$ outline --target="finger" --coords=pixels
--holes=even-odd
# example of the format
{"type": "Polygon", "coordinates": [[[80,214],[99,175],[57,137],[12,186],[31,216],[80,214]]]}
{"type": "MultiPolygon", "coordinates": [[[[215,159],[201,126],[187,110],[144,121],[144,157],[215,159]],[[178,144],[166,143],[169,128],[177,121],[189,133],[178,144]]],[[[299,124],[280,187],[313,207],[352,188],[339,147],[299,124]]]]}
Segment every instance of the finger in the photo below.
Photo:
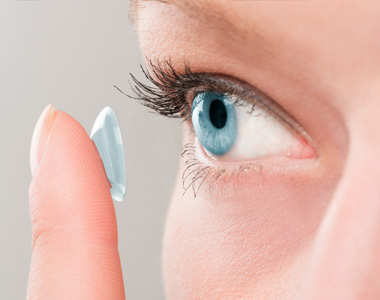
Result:
{"type": "Polygon", "coordinates": [[[32,257],[27,294],[27,299],[124,299],[124,289],[118,249],[117,227],[115,213],[110,191],[111,186],[106,176],[105,170],[95,145],[81,125],[66,113],[54,110],[53,106],[49,105],[40,117],[33,135],[31,154],[31,164],[33,177],[29,190],[30,211],[32,227],[32,257]]]}

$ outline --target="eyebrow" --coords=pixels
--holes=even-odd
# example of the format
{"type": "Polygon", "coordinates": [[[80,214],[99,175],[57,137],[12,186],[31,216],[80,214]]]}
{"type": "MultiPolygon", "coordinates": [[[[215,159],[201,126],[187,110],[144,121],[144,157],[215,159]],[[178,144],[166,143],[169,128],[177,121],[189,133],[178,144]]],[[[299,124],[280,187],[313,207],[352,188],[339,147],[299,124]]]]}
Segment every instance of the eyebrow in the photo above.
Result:
{"type": "MultiPolygon", "coordinates": [[[[222,5],[218,5],[219,0],[199,0],[195,1],[191,0],[130,0],[129,18],[131,22],[136,29],[138,28],[138,13],[140,9],[143,9],[145,3],[156,2],[169,5],[173,5],[177,7],[191,18],[202,22],[209,27],[213,27],[229,35],[235,39],[239,37],[244,39],[248,38],[253,39],[258,43],[264,44],[264,37],[258,32],[257,27],[252,24],[247,27],[241,17],[235,16],[233,10],[224,10],[222,5]],[[235,19],[236,21],[232,23],[231,19],[235,19]]],[[[230,1],[230,5],[233,5],[234,1],[230,1]]],[[[250,21],[254,24],[253,20],[250,21]]]]}

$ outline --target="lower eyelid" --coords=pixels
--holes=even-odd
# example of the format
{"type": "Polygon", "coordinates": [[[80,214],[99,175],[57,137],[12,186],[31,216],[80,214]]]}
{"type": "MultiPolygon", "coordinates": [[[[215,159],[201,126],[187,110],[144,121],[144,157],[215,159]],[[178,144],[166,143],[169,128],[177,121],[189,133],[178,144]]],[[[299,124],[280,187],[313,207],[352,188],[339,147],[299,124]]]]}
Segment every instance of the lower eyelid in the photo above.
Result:
{"type": "Polygon", "coordinates": [[[314,162],[317,158],[314,149],[305,141],[300,138],[299,142],[305,144],[295,151],[303,151],[304,159],[301,159],[283,156],[278,156],[264,157],[260,159],[253,160],[233,161],[228,161],[220,160],[214,157],[205,150],[195,137],[193,147],[193,157],[200,163],[205,166],[218,170],[224,170],[224,172],[234,172],[243,168],[252,169],[256,171],[265,169],[270,173],[274,170],[282,170],[284,171],[289,168],[296,168],[304,163],[314,162]]]}
{"type": "Polygon", "coordinates": [[[286,174],[296,174],[297,177],[301,176],[311,168],[315,167],[318,160],[316,156],[306,159],[294,159],[286,157],[267,157],[269,158],[253,161],[246,161],[232,162],[215,160],[208,156],[204,149],[200,144],[196,137],[191,134],[189,135],[194,137],[194,141],[186,144],[182,153],[184,168],[182,179],[184,194],[190,190],[194,192],[194,198],[203,188],[207,187],[208,196],[215,193],[233,193],[238,189],[247,187],[247,185],[251,188],[265,188],[262,183],[263,179],[286,174]]]}

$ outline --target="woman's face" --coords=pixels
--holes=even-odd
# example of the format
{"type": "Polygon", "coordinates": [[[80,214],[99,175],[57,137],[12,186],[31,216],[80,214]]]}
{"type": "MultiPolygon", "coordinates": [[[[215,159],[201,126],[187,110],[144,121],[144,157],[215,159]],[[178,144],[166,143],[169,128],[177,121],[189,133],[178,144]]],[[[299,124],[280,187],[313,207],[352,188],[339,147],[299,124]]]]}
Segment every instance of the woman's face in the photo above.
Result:
{"type": "MultiPolygon", "coordinates": [[[[245,103],[250,102],[250,88],[266,95],[263,108],[257,104],[253,107],[254,113],[248,113],[249,108],[235,104],[237,123],[246,122],[237,128],[235,146],[222,155],[213,155],[195,132],[191,117],[183,123],[185,153],[182,157],[176,185],[167,219],[163,250],[164,279],[168,299],[295,299],[379,299],[380,295],[380,53],[380,1],[222,1],[204,0],[200,1],[139,1],[133,5],[142,50],[147,59],[153,63],[169,61],[177,72],[184,73],[185,61],[194,74],[207,74],[208,81],[217,82],[211,86],[201,81],[207,91],[217,90],[223,80],[241,92],[235,96],[245,103]]],[[[197,93],[189,93],[186,100],[190,106],[197,93]]]]}

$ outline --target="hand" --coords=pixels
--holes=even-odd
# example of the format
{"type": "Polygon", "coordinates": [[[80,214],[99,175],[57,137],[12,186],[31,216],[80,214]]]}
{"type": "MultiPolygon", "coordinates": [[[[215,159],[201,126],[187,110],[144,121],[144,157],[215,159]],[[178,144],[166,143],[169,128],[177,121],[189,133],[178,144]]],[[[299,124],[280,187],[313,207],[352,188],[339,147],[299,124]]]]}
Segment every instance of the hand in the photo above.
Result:
{"type": "Polygon", "coordinates": [[[32,256],[27,293],[27,299],[124,299],[124,288],[118,248],[117,223],[113,203],[110,192],[110,185],[96,147],[94,143],[80,124],[65,112],[57,111],[50,105],[45,110],[38,121],[33,138],[31,152],[31,165],[33,177],[29,190],[30,211],[32,227],[32,256]]]}

